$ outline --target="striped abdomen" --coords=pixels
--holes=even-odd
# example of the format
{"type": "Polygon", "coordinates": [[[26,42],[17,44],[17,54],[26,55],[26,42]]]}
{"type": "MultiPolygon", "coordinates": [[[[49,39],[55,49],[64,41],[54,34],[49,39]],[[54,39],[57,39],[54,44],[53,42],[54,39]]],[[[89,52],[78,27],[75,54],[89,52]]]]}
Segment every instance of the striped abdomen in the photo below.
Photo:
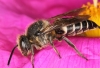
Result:
{"type": "Polygon", "coordinates": [[[75,24],[71,24],[63,27],[62,28],[61,30],[56,30],[57,35],[58,34],[63,34],[61,33],[68,35],[76,35],[81,33],[84,32],[89,29],[93,29],[98,27],[99,26],[92,21],[88,20],[85,21],[83,21],[75,24]]]}

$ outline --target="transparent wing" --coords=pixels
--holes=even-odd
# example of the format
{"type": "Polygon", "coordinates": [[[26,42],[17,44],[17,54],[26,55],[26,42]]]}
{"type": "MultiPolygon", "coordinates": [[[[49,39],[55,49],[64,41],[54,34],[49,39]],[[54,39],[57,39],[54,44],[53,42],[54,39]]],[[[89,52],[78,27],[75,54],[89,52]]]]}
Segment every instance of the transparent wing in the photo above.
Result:
{"type": "Polygon", "coordinates": [[[77,15],[79,16],[68,18],[60,18],[52,23],[54,24],[50,26],[49,25],[49,29],[43,32],[46,33],[47,33],[55,29],[62,28],[60,27],[66,26],[71,24],[75,24],[86,20],[91,16],[88,15],[77,15]]]}
{"type": "Polygon", "coordinates": [[[63,26],[73,24],[81,22],[81,21],[88,20],[88,18],[91,16],[87,15],[79,15],[74,17],[68,18],[59,18],[59,20],[56,20],[53,25],[56,26],[54,25],[63,26]]]}
{"type": "Polygon", "coordinates": [[[74,16],[74,17],[78,15],[80,14],[78,13],[82,13],[81,12],[86,10],[86,7],[81,8],[77,9],[67,12],[66,12],[62,14],[60,14],[56,16],[52,17],[48,19],[50,21],[55,20],[61,18],[69,18],[74,16]]]}

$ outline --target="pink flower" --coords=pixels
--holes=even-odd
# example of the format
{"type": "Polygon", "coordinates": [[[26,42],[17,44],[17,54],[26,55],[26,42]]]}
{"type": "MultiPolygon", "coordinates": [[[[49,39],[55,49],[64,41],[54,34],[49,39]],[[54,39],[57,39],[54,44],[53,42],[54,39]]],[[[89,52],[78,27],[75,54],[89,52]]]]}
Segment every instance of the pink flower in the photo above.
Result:
{"type": "MultiPolygon", "coordinates": [[[[22,56],[18,49],[15,49],[15,51],[12,58],[11,62],[9,66],[7,65],[8,59],[12,49],[16,44],[16,40],[17,36],[24,33],[26,28],[27,28],[29,24],[33,23],[35,20],[40,19],[48,18],[64,12],[78,8],[79,8],[83,5],[82,4],[88,3],[87,2],[87,0],[68,0],[70,1],[64,0],[28,0],[30,1],[24,0],[1,0],[0,3],[0,67],[3,68],[32,68],[31,62],[30,60],[30,56],[24,57],[26,56],[22,56]]],[[[54,43],[56,47],[60,53],[60,54],[62,58],[60,60],[57,54],[55,52],[52,47],[48,46],[48,47],[41,50],[36,53],[35,54],[34,59],[35,57],[34,62],[35,68],[99,68],[100,66],[100,43],[99,45],[100,38],[94,38],[76,37],[69,37],[69,38],[76,46],[79,50],[81,52],[90,60],[87,61],[79,56],[77,54],[65,41],[60,41],[62,42],[55,41],[54,43]]],[[[90,2],[92,1],[88,0],[90,2]]]]}

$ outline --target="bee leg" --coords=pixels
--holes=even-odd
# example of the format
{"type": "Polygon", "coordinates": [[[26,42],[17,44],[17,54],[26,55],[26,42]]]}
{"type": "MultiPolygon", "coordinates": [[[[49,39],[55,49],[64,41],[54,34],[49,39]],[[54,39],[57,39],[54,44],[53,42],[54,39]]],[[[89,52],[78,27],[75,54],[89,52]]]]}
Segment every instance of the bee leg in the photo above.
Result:
{"type": "Polygon", "coordinates": [[[31,58],[32,68],[34,68],[34,53],[33,46],[31,46],[31,55],[32,53],[31,58]]]}
{"type": "Polygon", "coordinates": [[[50,36],[49,41],[50,43],[56,53],[58,54],[59,58],[61,58],[61,56],[59,52],[54,45],[50,36]]]}
{"type": "Polygon", "coordinates": [[[79,51],[75,46],[68,38],[64,37],[62,37],[73,49],[74,47],[74,49],[78,54],[78,55],[87,60],[88,60],[84,55],[79,52],[79,51]]]}

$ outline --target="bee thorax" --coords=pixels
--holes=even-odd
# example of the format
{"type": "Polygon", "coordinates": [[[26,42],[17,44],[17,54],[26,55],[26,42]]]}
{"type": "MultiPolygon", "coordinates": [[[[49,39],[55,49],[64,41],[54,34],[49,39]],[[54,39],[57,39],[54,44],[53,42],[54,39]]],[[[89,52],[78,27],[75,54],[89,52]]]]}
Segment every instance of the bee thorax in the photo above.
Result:
{"type": "Polygon", "coordinates": [[[36,39],[37,43],[35,47],[37,48],[35,49],[39,49],[38,50],[43,48],[47,45],[45,44],[48,44],[48,35],[44,34],[46,35],[41,35],[36,37],[36,39]]]}

